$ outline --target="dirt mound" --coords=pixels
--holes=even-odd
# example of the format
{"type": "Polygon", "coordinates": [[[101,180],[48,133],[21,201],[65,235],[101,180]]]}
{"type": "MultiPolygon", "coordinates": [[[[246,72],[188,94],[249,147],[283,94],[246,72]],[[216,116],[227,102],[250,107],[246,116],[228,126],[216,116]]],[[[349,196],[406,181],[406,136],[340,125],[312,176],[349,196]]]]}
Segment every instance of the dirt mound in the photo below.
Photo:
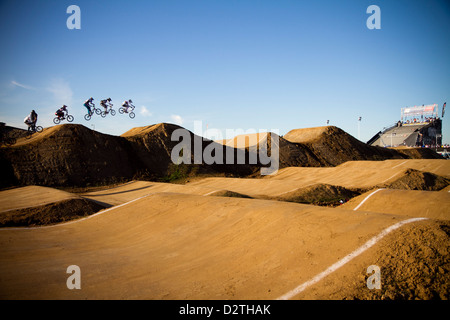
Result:
{"type": "Polygon", "coordinates": [[[172,148],[180,142],[171,140],[171,135],[173,131],[182,127],[164,123],[146,127],[138,128],[129,131],[122,136],[114,136],[100,133],[77,124],[66,124],[45,129],[42,133],[33,135],[31,139],[23,139],[14,146],[0,149],[0,164],[3,178],[0,187],[17,185],[76,186],[85,186],[118,183],[135,179],[160,179],[171,175],[173,171],[182,170],[182,177],[193,174],[211,174],[248,175],[258,170],[259,166],[239,165],[219,165],[193,164],[194,146],[193,140],[197,140],[203,151],[211,142],[191,133],[191,143],[192,164],[178,166],[172,163],[171,156],[172,148]]]}
{"type": "Polygon", "coordinates": [[[227,190],[219,190],[206,194],[209,196],[215,196],[226,197],[245,198],[251,198],[250,196],[236,192],[231,191],[227,190]]]}
{"type": "Polygon", "coordinates": [[[0,227],[25,227],[48,225],[67,221],[91,215],[104,208],[105,207],[95,202],[80,198],[78,199],[70,199],[35,207],[6,211],[0,213],[0,227]]]}
{"type": "Polygon", "coordinates": [[[450,271],[450,222],[433,222],[428,225],[417,227],[410,226],[400,230],[395,242],[384,244],[375,255],[378,259],[374,263],[383,269],[383,285],[381,290],[365,290],[361,296],[355,295],[360,299],[418,299],[422,300],[437,299],[449,300],[450,296],[450,284],[448,280],[448,275],[450,271]]]}
{"type": "Polygon", "coordinates": [[[417,190],[383,189],[373,189],[358,196],[341,206],[342,209],[356,210],[364,212],[373,212],[386,214],[399,215],[417,218],[424,218],[440,220],[450,220],[450,212],[447,207],[450,205],[450,193],[446,192],[441,192],[417,190]]]}
{"type": "Polygon", "coordinates": [[[309,167],[336,166],[348,161],[367,160],[408,159],[443,159],[440,155],[429,149],[427,150],[397,150],[386,148],[370,146],[358,140],[339,128],[334,126],[318,127],[292,130],[283,136],[279,136],[271,132],[239,135],[231,139],[225,140],[218,142],[231,147],[246,149],[247,151],[252,152],[252,147],[257,148],[261,145],[267,144],[269,150],[271,146],[271,138],[275,137],[278,142],[279,158],[279,168],[294,167],[309,167]]]}
{"type": "Polygon", "coordinates": [[[4,133],[9,137],[18,139],[20,138],[24,138],[27,134],[27,130],[22,129],[9,126],[5,126],[4,129],[4,133]]]}
{"type": "Polygon", "coordinates": [[[438,191],[447,187],[450,183],[450,179],[428,172],[423,172],[418,170],[412,169],[407,169],[402,176],[398,179],[382,187],[396,189],[415,190],[419,190],[438,191]]]}
{"type": "Polygon", "coordinates": [[[414,156],[405,154],[395,150],[384,148],[370,146],[358,140],[339,128],[334,126],[326,126],[313,128],[291,130],[283,138],[292,143],[299,144],[310,150],[315,157],[322,165],[332,166],[336,166],[347,161],[356,160],[375,160],[396,159],[409,158],[414,156]]]}
{"type": "Polygon", "coordinates": [[[370,260],[366,259],[354,267],[352,272],[343,272],[328,280],[328,285],[320,292],[314,293],[314,299],[349,300],[426,300],[437,299],[448,300],[450,296],[450,284],[448,280],[448,275],[450,271],[450,221],[429,221],[416,225],[409,225],[404,227],[382,240],[374,253],[370,255],[370,260]],[[381,278],[381,288],[370,290],[366,286],[369,275],[366,271],[368,265],[375,265],[380,268],[381,278]]]}
{"type": "Polygon", "coordinates": [[[290,131],[285,135],[283,136],[286,140],[297,143],[307,143],[317,141],[321,139],[323,135],[328,133],[330,129],[337,128],[333,126],[324,126],[322,127],[302,128],[298,129],[294,129],[290,131]]]}
{"type": "MultiPolygon", "coordinates": [[[[250,145],[243,145],[244,164],[238,164],[238,150],[243,150],[202,138],[188,131],[190,145],[187,149],[190,154],[190,163],[174,164],[171,158],[172,150],[185,140],[171,141],[172,134],[175,130],[184,128],[173,124],[160,123],[129,130],[121,136],[114,136],[100,133],[77,124],[67,124],[47,128],[41,133],[35,134],[29,139],[19,139],[15,145],[0,149],[0,165],[2,176],[0,187],[36,184],[34,185],[79,187],[120,183],[131,180],[156,180],[168,182],[179,181],[195,176],[260,176],[261,159],[258,154],[256,163],[251,164],[251,157],[255,152],[250,145]],[[214,163],[207,164],[204,157],[205,153],[214,157],[214,163]],[[202,159],[195,159],[195,152],[201,151],[202,159]]],[[[396,158],[403,159],[410,157],[398,151],[379,147],[371,147],[357,140],[337,127],[321,127],[317,128],[292,130],[285,138],[276,136],[274,141],[279,152],[279,168],[292,167],[308,167],[335,166],[350,160],[380,160],[396,158]]],[[[274,132],[257,135],[256,146],[265,144],[270,153],[274,132]]]]}
{"type": "MultiPolygon", "coordinates": [[[[186,177],[205,174],[205,175],[212,174],[212,175],[223,174],[241,176],[249,175],[259,170],[260,165],[236,164],[227,165],[227,154],[233,155],[234,163],[237,163],[235,149],[201,137],[177,125],[165,123],[137,128],[130,130],[122,135],[130,144],[134,154],[141,161],[141,167],[145,169],[138,178],[144,178],[148,177],[155,178],[155,174],[148,174],[145,168],[151,168],[155,171],[160,173],[158,177],[167,182],[180,179],[185,179],[186,177]],[[179,144],[187,142],[190,155],[190,163],[183,163],[181,152],[180,155],[180,164],[175,164],[172,162],[171,155],[173,148],[179,144]],[[172,141],[171,138],[174,130],[182,129],[187,131],[189,136],[190,141],[184,141],[184,138],[177,141],[172,141]],[[212,151],[216,161],[212,164],[206,164],[203,157],[206,149],[211,150],[219,150],[223,156],[212,151]],[[196,159],[195,154],[201,151],[202,159],[196,159]]],[[[246,153],[245,158],[249,158],[248,153],[246,153]]]]}
{"type": "Polygon", "coordinates": [[[261,133],[239,135],[231,139],[219,141],[218,143],[222,143],[228,147],[243,149],[250,154],[251,153],[256,153],[256,157],[259,157],[258,153],[261,147],[266,146],[269,153],[272,149],[272,142],[277,143],[273,150],[278,150],[279,164],[279,168],[302,166],[303,167],[318,167],[324,165],[324,162],[319,159],[309,148],[301,144],[291,142],[272,132],[267,132],[261,133]]]}
{"type": "Polygon", "coordinates": [[[342,202],[346,202],[350,199],[361,194],[361,191],[348,189],[340,186],[336,186],[325,184],[316,184],[311,186],[305,187],[273,198],[277,200],[309,204],[325,206],[339,206],[342,202]]]}
{"type": "MultiPolygon", "coordinates": [[[[164,131],[165,126],[173,126],[165,124],[161,123],[159,124],[155,124],[147,126],[133,128],[126,132],[121,135],[123,137],[142,136],[150,133],[158,129],[162,131],[164,131]]],[[[173,125],[174,127],[178,128],[182,128],[177,126],[173,125]]]]}
{"type": "Polygon", "coordinates": [[[293,143],[289,141],[282,137],[279,137],[279,165],[280,169],[288,167],[318,167],[323,166],[328,164],[316,154],[307,146],[303,144],[297,143],[293,143]]]}
{"type": "Polygon", "coordinates": [[[66,124],[49,128],[38,134],[34,134],[32,139],[23,141],[12,147],[2,149],[0,155],[2,170],[7,179],[3,183],[11,185],[30,185],[63,186],[61,185],[75,186],[106,183],[114,183],[132,178],[135,173],[134,169],[138,164],[126,140],[119,137],[103,134],[89,129],[82,125],[66,124]]]}
{"type": "Polygon", "coordinates": [[[402,154],[403,154],[409,158],[414,159],[442,159],[442,157],[432,149],[428,148],[392,148],[395,150],[402,154]]]}

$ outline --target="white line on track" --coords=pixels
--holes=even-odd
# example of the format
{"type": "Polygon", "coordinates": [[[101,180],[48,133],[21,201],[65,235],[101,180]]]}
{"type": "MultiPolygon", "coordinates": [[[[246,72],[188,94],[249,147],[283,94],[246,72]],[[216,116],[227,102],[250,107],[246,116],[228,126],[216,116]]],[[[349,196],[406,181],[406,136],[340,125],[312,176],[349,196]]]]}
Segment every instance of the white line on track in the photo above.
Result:
{"type": "Polygon", "coordinates": [[[393,168],[393,169],[397,167],[402,165],[403,164],[407,162],[407,160],[405,160],[405,161],[391,168],[393,168]]]}
{"type": "Polygon", "coordinates": [[[359,209],[363,203],[367,200],[373,195],[378,192],[385,189],[381,188],[379,189],[378,189],[373,192],[366,197],[358,206],[353,209],[355,211],[359,209]]]}
{"type": "Polygon", "coordinates": [[[62,226],[65,226],[71,224],[80,222],[84,220],[86,220],[98,215],[103,214],[127,205],[156,193],[151,193],[149,194],[148,194],[130,201],[98,212],[92,215],[86,217],[71,221],[68,222],[45,226],[29,227],[22,227],[0,228],[0,231],[4,230],[8,231],[9,230],[18,230],[39,229],[44,229],[62,226]]]}
{"type": "Polygon", "coordinates": [[[427,220],[427,218],[414,218],[402,221],[385,229],[379,234],[368,241],[363,245],[342,259],[314,277],[310,280],[300,285],[294,289],[276,299],[278,300],[288,300],[300,293],[310,286],[318,282],[322,279],[335,271],[371,247],[388,234],[406,224],[414,222],[423,220],[427,220]]]}
{"type": "Polygon", "coordinates": [[[209,192],[205,194],[203,194],[203,196],[207,196],[217,192],[221,190],[215,190],[210,192],[209,192]]]}
{"type": "Polygon", "coordinates": [[[398,172],[394,174],[390,177],[382,181],[381,183],[385,183],[387,181],[391,179],[400,173],[402,172],[398,172]]]}

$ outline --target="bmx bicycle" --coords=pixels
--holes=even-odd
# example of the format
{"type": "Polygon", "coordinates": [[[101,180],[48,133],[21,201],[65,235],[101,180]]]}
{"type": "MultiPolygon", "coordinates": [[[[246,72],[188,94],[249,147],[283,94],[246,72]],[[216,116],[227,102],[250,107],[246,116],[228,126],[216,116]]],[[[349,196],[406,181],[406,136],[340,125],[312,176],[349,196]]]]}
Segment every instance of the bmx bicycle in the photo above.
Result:
{"type": "Polygon", "coordinates": [[[43,127],[41,126],[29,126],[27,132],[26,139],[30,139],[33,134],[36,133],[41,133],[43,131],[43,127]]]}
{"type": "Polygon", "coordinates": [[[107,111],[105,110],[101,112],[101,117],[104,117],[102,118],[106,117],[107,114],[111,114],[111,116],[115,116],[116,112],[113,108],[112,109],[113,104],[109,104],[110,109],[108,110],[110,111],[107,111]]]}
{"type": "Polygon", "coordinates": [[[101,115],[102,111],[98,108],[95,108],[95,104],[93,104],[93,106],[91,107],[91,111],[90,115],[89,113],[84,116],[84,118],[87,122],[88,121],[92,118],[92,116],[94,113],[98,115],[101,115]]]}
{"type": "Polygon", "coordinates": [[[128,114],[131,119],[135,118],[135,113],[133,112],[135,108],[134,106],[131,106],[127,109],[130,111],[127,111],[125,107],[120,107],[118,111],[119,111],[120,114],[128,113],[128,114]]]}
{"type": "Polygon", "coordinates": [[[53,120],[53,122],[57,125],[61,123],[61,121],[66,120],[69,122],[73,122],[74,118],[72,115],[68,115],[66,116],[60,117],[56,116],[53,120]]]}

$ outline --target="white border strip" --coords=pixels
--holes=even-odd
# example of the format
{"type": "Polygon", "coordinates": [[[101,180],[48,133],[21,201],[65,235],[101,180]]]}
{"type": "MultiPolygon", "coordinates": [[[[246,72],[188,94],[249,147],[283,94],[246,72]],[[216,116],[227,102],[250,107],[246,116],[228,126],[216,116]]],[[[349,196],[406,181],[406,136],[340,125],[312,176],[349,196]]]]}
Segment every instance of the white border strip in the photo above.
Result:
{"type": "Polygon", "coordinates": [[[397,166],[392,167],[392,169],[396,168],[402,165],[408,161],[409,160],[406,160],[402,162],[401,163],[396,165],[397,166]]]}
{"type": "Polygon", "coordinates": [[[371,247],[388,234],[404,225],[409,223],[423,220],[427,220],[427,218],[414,218],[402,221],[385,229],[379,234],[368,241],[363,245],[342,259],[314,277],[310,280],[306,282],[276,299],[279,300],[286,300],[290,299],[303,291],[310,286],[318,282],[322,279],[338,269],[371,247]]]}
{"type": "Polygon", "coordinates": [[[203,196],[207,196],[218,192],[222,190],[214,190],[205,194],[203,194],[203,196]]]}
{"type": "Polygon", "coordinates": [[[390,177],[382,181],[381,183],[385,183],[387,181],[391,179],[397,175],[401,173],[401,171],[398,172],[394,174],[390,177]]]}
{"type": "Polygon", "coordinates": [[[384,190],[384,188],[379,188],[381,189],[378,189],[373,192],[366,197],[358,206],[353,209],[355,211],[359,209],[363,203],[367,200],[373,195],[378,192],[382,190],[384,190]]]}

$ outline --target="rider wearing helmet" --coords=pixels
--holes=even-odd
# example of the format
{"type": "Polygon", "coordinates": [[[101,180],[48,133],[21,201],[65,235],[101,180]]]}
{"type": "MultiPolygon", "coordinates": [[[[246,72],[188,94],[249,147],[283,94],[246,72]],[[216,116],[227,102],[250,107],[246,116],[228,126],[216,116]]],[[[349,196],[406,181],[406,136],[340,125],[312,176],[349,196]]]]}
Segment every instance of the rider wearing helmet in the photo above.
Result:
{"type": "Polygon", "coordinates": [[[64,105],[56,111],[55,114],[60,120],[64,119],[67,114],[68,114],[67,107],[68,106],[64,105]]]}
{"type": "Polygon", "coordinates": [[[89,116],[93,115],[92,114],[91,106],[92,107],[94,107],[93,100],[95,99],[92,97],[90,98],[89,99],[85,101],[84,105],[88,111],[89,116]]]}
{"type": "Polygon", "coordinates": [[[128,101],[124,101],[122,104],[122,108],[123,106],[125,110],[124,109],[125,113],[128,113],[128,108],[132,107],[134,110],[134,106],[132,105],[132,101],[130,98],[128,101]]]}
{"type": "Polygon", "coordinates": [[[38,116],[34,109],[32,110],[30,114],[24,119],[24,123],[28,125],[28,127],[32,129],[33,131],[35,128],[38,116]]]}
{"type": "Polygon", "coordinates": [[[100,105],[105,108],[105,113],[108,113],[108,109],[107,111],[108,105],[112,110],[111,98],[109,98],[107,99],[101,100],[100,105]]]}

